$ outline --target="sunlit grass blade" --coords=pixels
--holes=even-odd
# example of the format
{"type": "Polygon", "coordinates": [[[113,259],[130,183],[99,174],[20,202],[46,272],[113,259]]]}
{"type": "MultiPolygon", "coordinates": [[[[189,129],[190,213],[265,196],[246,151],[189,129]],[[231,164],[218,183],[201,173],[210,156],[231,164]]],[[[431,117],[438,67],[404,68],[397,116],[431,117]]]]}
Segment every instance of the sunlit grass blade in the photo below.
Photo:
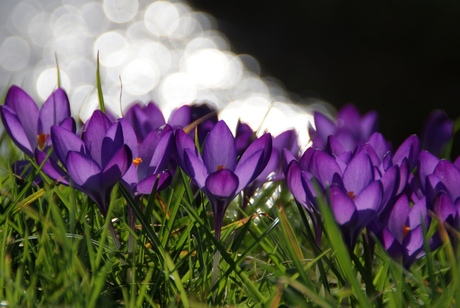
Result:
{"type": "Polygon", "coordinates": [[[102,86],[100,68],[100,55],[98,50],[97,55],[96,74],[96,85],[98,96],[99,106],[100,110],[104,113],[106,113],[105,105],[104,100],[102,86]]]}

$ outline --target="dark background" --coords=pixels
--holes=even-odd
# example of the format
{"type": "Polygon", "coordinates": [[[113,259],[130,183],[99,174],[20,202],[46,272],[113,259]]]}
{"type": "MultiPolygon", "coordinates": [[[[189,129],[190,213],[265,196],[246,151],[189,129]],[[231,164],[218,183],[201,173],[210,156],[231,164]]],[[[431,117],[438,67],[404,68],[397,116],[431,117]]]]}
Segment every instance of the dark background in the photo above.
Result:
{"type": "Polygon", "coordinates": [[[270,75],[280,80],[295,97],[318,97],[338,108],[351,101],[363,112],[378,110],[380,121],[379,130],[396,146],[412,133],[419,133],[431,110],[436,108],[445,110],[452,119],[460,115],[460,1],[335,1],[287,0],[283,1],[263,0],[190,0],[191,5],[216,17],[219,28],[229,39],[234,52],[252,54],[261,64],[263,74],[270,75]]]}

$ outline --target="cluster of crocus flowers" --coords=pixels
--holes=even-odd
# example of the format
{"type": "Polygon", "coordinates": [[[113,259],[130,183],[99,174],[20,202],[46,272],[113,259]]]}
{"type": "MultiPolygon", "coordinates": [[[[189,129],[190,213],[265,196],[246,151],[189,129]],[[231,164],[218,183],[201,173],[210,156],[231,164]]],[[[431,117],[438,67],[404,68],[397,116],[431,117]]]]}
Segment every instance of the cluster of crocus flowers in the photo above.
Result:
{"type": "MultiPolygon", "coordinates": [[[[377,239],[390,256],[401,261],[406,268],[425,254],[423,228],[429,228],[432,218],[428,213],[433,212],[440,223],[458,230],[459,224],[459,208],[457,204],[460,199],[455,185],[460,179],[458,160],[453,163],[437,157],[424,149],[428,149],[438,155],[445,148],[453,134],[453,122],[440,112],[434,112],[429,119],[423,134],[422,147],[419,138],[415,135],[410,136],[394,151],[381,134],[376,131],[376,115],[372,112],[363,116],[353,107],[348,105],[338,112],[336,118],[331,118],[319,113],[315,114],[315,128],[309,128],[312,135],[312,146],[306,150],[298,161],[291,158],[286,173],[287,184],[296,200],[310,213],[317,232],[318,246],[321,232],[316,220],[320,214],[318,202],[324,202],[328,204],[335,219],[342,232],[345,243],[352,249],[356,243],[359,236],[365,228],[377,239]]],[[[427,246],[434,248],[440,244],[439,234],[428,240],[427,246]]]]}
{"type": "Polygon", "coordinates": [[[439,157],[448,147],[453,135],[453,122],[441,111],[434,112],[430,117],[420,139],[415,135],[410,136],[395,150],[377,129],[377,115],[374,111],[363,115],[352,105],[345,105],[334,118],[319,112],[314,113],[314,126],[309,127],[312,144],[301,154],[295,130],[288,130],[273,138],[269,133],[257,134],[246,124],[239,122],[234,136],[224,120],[219,121],[215,110],[206,105],[185,105],[173,111],[167,122],[158,106],[152,102],[145,105],[136,102],[125,110],[121,118],[96,110],[77,132],[75,121],[70,114],[69,102],[63,89],[55,90],[39,109],[29,95],[17,86],[12,86],[6,95],[5,104],[0,107],[0,114],[7,133],[29,160],[35,160],[45,175],[62,184],[72,186],[86,194],[94,201],[103,215],[107,214],[112,189],[118,183],[124,186],[135,199],[159,190],[168,188],[177,169],[181,168],[190,179],[190,184],[204,193],[209,201],[214,215],[215,238],[219,241],[225,212],[232,201],[242,192],[241,208],[249,206],[251,197],[266,181],[285,181],[294,198],[310,215],[316,234],[316,245],[321,246],[321,214],[319,201],[328,205],[342,233],[344,241],[352,250],[364,229],[368,231],[365,241],[377,240],[391,257],[400,260],[407,269],[424,254],[424,240],[433,249],[440,245],[442,239],[439,233],[427,240],[423,231],[436,219],[437,223],[445,224],[454,244],[460,225],[460,191],[457,187],[460,180],[460,158],[453,162],[439,157]]]}

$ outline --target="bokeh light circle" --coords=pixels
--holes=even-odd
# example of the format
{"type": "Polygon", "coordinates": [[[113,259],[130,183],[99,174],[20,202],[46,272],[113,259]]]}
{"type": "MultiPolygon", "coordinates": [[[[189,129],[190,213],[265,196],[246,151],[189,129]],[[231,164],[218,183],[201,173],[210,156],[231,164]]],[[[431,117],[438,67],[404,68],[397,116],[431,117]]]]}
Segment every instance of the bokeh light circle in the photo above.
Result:
{"type": "Polygon", "coordinates": [[[28,63],[30,56],[30,49],[29,45],[26,40],[18,36],[10,36],[4,40],[0,47],[0,65],[5,69],[9,71],[15,72],[20,70],[24,68],[28,63]]]}
{"type": "Polygon", "coordinates": [[[139,4],[137,0],[103,0],[103,8],[104,12],[109,20],[116,23],[125,23],[133,19],[137,13],[139,8],[139,4]]]}

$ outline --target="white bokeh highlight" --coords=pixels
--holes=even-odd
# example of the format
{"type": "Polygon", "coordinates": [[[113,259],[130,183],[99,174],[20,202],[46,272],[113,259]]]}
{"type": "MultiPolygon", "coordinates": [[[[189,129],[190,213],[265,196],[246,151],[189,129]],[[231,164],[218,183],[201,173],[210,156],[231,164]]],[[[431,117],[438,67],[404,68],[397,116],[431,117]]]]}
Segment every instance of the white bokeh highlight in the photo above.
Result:
{"type": "Polygon", "coordinates": [[[3,1],[0,13],[0,82],[4,92],[12,83],[21,86],[38,102],[43,101],[58,86],[57,59],[59,64],[61,86],[67,91],[71,104],[72,114],[85,121],[99,105],[97,93],[95,88],[97,55],[99,54],[100,71],[105,105],[120,116],[133,101],[154,101],[163,109],[166,119],[174,108],[197,101],[206,102],[220,110],[220,117],[224,119],[234,128],[239,119],[260,132],[269,131],[276,135],[286,129],[295,127],[299,131],[301,143],[308,142],[307,128],[313,110],[294,105],[282,85],[276,80],[261,76],[261,66],[253,56],[245,54],[238,55],[231,51],[231,43],[217,28],[215,19],[207,13],[197,11],[184,1],[146,0],[22,0],[18,1],[3,1]]]}

